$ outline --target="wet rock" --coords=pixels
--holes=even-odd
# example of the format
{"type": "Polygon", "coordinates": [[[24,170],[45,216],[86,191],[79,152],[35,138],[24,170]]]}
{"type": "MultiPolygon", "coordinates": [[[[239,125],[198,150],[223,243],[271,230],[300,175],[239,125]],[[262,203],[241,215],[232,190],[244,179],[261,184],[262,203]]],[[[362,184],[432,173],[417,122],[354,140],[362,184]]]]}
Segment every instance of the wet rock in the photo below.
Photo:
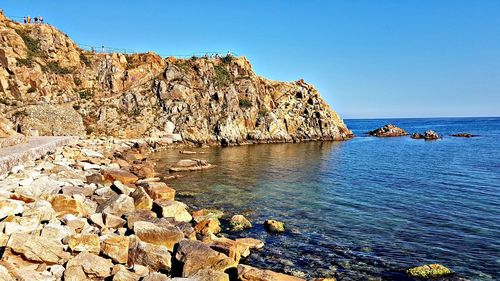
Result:
{"type": "Polygon", "coordinates": [[[192,217],[194,220],[197,223],[207,219],[215,219],[217,220],[223,217],[224,213],[222,211],[214,209],[202,209],[192,213],[192,217]]]}
{"type": "Polygon", "coordinates": [[[6,199],[0,199],[0,219],[2,219],[8,216],[19,214],[23,212],[24,210],[24,202],[16,200],[6,199]]]}
{"type": "Polygon", "coordinates": [[[260,269],[256,268],[246,265],[238,265],[238,279],[242,281],[252,281],[256,280],[269,281],[303,281],[304,279],[280,273],[272,272],[274,271],[260,269]]]}
{"type": "Polygon", "coordinates": [[[97,279],[101,280],[111,275],[111,269],[113,266],[111,260],[101,257],[91,253],[86,252],[82,252],[75,257],[69,260],[66,266],[66,270],[64,273],[64,280],[92,280],[97,279]]]}
{"type": "Polygon", "coordinates": [[[120,181],[121,183],[128,184],[132,184],[136,182],[139,178],[135,175],[127,171],[120,169],[106,169],[102,171],[103,176],[105,181],[112,182],[116,180],[120,181]]]}
{"type": "Polygon", "coordinates": [[[99,236],[95,234],[77,234],[70,236],[67,240],[67,244],[71,251],[76,252],[90,252],[94,253],[99,254],[100,250],[100,243],[99,236]]]}
{"type": "Polygon", "coordinates": [[[161,182],[148,182],[140,185],[143,186],[145,190],[153,200],[174,200],[175,196],[176,190],[170,187],[165,183],[161,182]]]}
{"type": "Polygon", "coordinates": [[[221,231],[220,222],[217,220],[211,219],[207,219],[200,222],[195,225],[194,230],[199,234],[203,235],[216,234],[220,232],[221,231]]]}
{"type": "Polygon", "coordinates": [[[134,199],[135,210],[151,210],[153,205],[153,200],[140,185],[129,195],[134,199]]]}
{"type": "Polygon", "coordinates": [[[137,241],[130,251],[129,260],[129,265],[142,265],[148,267],[152,271],[156,271],[161,270],[170,271],[171,267],[171,255],[166,246],[160,246],[142,241],[137,241]]]}
{"type": "Polygon", "coordinates": [[[101,250],[103,254],[109,257],[118,263],[127,263],[128,259],[129,244],[130,240],[128,236],[108,235],[102,242],[101,250]]]}
{"type": "Polygon", "coordinates": [[[213,249],[226,255],[237,263],[238,263],[242,257],[247,257],[251,254],[248,246],[242,243],[237,242],[237,241],[226,238],[218,238],[213,241],[210,246],[213,249]]]}
{"type": "Polygon", "coordinates": [[[449,269],[442,265],[438,264],[427,264],[429,265],[425,265],[412,268],[408,269],[406,272],[410,277],[415,278],[436,278],[452,274],[453,272],[449,269]]]}
{"type": "Polygon", "coordinates": [[[184,238],[184,234],[176,227],[166,223],[156,224],[149,222],[139,221],[134,223],[133,227],[135,235],[142,241],[157,245],[165,246],[168,250],[173,251],[174,247],[180,240],[184,238]]]}
{"type": "Polygon", "coordinates": [[[182,263],[182,277],[189,277],[195,274],[202,269],[210,269],[222,272],[229,268],[237,266],[236,262],[225,255],[212,249],[207,245],[199,241],[187,240],[181,240],[175,256],[176,260],[182,263]]]}
{"type": "Polygon", "coordinates": [[[190,222],[192,219],[192,217],[187,210],[187,206],[183,203],[178,201],[164,200],[155,200],[154,203],[154,209],[163,217],[168,218],[172,218],[179,222],[190,222]]]}
{"type": "Polygon", "coordinates": [[[97,212],[105,213],[109,213],[117,216],[121,216],[124,214],[135,210],[134,200],[130,197],[126,195],[122,194],[119,194],[114,196],[105,202],[100,205],[97,209],[97,212]]]}
{"type": "Polygon", "coordinates": [[[22,255],[25,259],[36,262],[43,262],[47,264],[63,264],[69,259],[69,253],[64,252],[62,243],[55,239],[27,234],[15,233],[10,236],[6,247],[14,252],[22,255]]]}
{"type": "Polygon", "coordinates": [[[183,159],[185,160],[181,160],[172,166],[170,169],[171,172],[179,172],[192,171],[196,171],[213,168],[216,167],[205,160],[193,159],[183,159]]]}
{"type": "Polygon", "coordinates": [[[266,230],[267,231],[273,233],[281,233],[285,231],[285,227],[283,222],[275,221],[277,220],[267,220],[266,222],[265,220],[264,226],[266,230]]]}
{"type": "Polygon", "coordinates": [[[389,124],[382,127],[372,131],[369,131],[367,134],[378,137],[392,137],[405,136],[409,134],[404,130],[392,124],[389,124]]]}
{"type": "Polygon", "coordinates": [[[264,242],[261,241],[257,239],[251,238],[239,238],[235,241],[241,244],[245,245],[249,247],[249,249],[260,249],[264,247],[264,242]]]}
{"type": "Polygon", "coordinates": [[[231,231],[239,231],[244,229],[251,228],[252,226],[251,222],[246,218],[242,215],[235,215],[230,219],[229,224],[231,231]]]}

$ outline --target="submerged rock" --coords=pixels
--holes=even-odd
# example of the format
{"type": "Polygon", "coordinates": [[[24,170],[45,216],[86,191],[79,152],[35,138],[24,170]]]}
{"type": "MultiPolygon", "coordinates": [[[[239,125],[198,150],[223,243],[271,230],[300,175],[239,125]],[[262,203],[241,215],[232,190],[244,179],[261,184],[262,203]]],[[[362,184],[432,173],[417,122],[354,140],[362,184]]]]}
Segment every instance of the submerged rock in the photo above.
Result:
{"type": "Polygon", "coordinates": [[[268,281],[303,281],[303,279],[289,275],[274,272],[270,270],[266,270],[255,268],[247,265],[243,265],[239,264],[237,268],[238,276],[238,280],[245,281],[263,280],[268,281]]]}
{"type": "Polygon", "coordinates": [[[372,131],[367,132],[368,135],[379,137],[392,137],[405,136],[409,134],[404,130],[392,124],[389,124],[382,127],[372,131]]]}
{"type": "Polygon", "coordinates": [[[469,138],[474,137],[474,135],[469,133],[459,133],[455,134],[451,134],[450,136],[457,137],[469,138]]]}
{"type": "Polygon", "coordinates": [[[264,222],[264,226],[266,230],[267,231],[273,233],[281,233],[285,231],[285,226],[283,222],[281,222],[274,220],[268,220],[264,222]]]}
{"type": "Polygon", "coordinates": [[[252,224],[251,223],[247,218],[242,215],[235,215],[230,219],[229,224],[231,232],[232,231],[238,231],[249,228],[252,228],[252,224]]]}
{"type": "Polygon", "coordinates": [[[434,278],[441,277],[443,276],[452,274],[453,272],[449,269],[442,265],[438,264],[427,264],[429,265],[425,265],[412,268],[408,269],[406,272],[410,277],[415,278],[434,278]]]}
{"type": "Polygon", "coordinates": [[[175,164],[170,168],[170,171],[175,172],[193,171],[197,171],[207,169],[214,168],[215,166],[209,163],[205,160],[193,159],[183,159],[185,160],[181,160],[175,164]]]}

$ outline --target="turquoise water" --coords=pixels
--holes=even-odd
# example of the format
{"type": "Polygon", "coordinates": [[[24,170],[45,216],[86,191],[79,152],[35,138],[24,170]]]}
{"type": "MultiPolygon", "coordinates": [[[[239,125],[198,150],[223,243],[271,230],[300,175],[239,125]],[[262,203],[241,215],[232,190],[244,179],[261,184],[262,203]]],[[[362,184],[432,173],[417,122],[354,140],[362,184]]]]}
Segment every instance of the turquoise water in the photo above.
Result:
{"type": "MultiPolygon", "coordinates": [[[[437,262],[450,267],[461,277],[473,280],[500,280],[500,118],[345,120],[357,137],[347,142],[313,142],[309,143],[260,145],[198,150],[209,152],[197,156],[219,166],[215,169],[187,174],[184,178],[169,182],[179,193],[194,192],[195,196],[180,199],[194,208],[212,207],[224,210],[229,216],[239,213],[246,215],[255,225],[251,230],[238,233],[229,233],[230,237],[248,236],[264,240],[267,244],[264,250],[254,253],[244,263],[290,273],[297,270],[309,277],[334,276],[339,280],[403,280],[405,268],[422,264],[437,262]],[[408,137],[392,138],[368,137],[362,133],[376,128],[392,122],[412,133],[432,129],[445,136],[441,141],[412,140],[408,137]],[[282,235],[267,235],[262,226],[263,221],[270,218],[284,221],[288,231],[282,235]],[[473,139],[453,138],[447,134],[465,132],[479,135],[473,139]]],[[[171,150],[155,154],[160,169],[167,173],[168,166],[180,159],[190,157],[171,150]]]]}

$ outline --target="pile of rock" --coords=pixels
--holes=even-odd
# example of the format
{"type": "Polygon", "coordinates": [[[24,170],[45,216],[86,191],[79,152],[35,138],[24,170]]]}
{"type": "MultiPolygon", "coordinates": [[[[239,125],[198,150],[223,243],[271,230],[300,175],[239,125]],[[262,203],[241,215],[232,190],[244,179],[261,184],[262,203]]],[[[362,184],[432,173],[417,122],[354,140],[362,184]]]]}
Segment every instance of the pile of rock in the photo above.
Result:
{"type": "MultiPolygon", "coordinates": [[[[220,219],[224,213],[216,210],[201,210],[191,213],[185,204],[174,199],[176,191],[158,178],[154,170],[154,164],[147,160],[149,149],[148,145],[108,140],[93,140],[65,146],[57,152],[13,170],[0,180],[0,245],[5,248],[0,260],[0,279],[5,280],[112,280],[167,280],[171,277],[182,277],[177,280],[229,280],[228,272],[234,275],[230,279],[241,280],[302,280],[295,277],[238,264],[241,259],[249,256],[251,250],[263,248],[263,242],[250,238],[230,239],[217,235],[221,230],[220,219]]],[[[251,227],[251,223],[242,216],[236,215],[231,218],[234,229],[239,230],[251,227]]]]}
{"type": "Polygon", "coordinates": [[[368,135],[379,137],[392,137],[405,136],[409,134],[404,130],[392,124],[389,124],[382,127],[372,131],[367,132],[368,135]]]}
{"type": "Polygon", "coordinates": [[[416,139],[435,140],[442,138],[435,132],[431,130],[426,130],[424,134],[418,133],[413,133],[411,136],[411,138],[416,139]]]}

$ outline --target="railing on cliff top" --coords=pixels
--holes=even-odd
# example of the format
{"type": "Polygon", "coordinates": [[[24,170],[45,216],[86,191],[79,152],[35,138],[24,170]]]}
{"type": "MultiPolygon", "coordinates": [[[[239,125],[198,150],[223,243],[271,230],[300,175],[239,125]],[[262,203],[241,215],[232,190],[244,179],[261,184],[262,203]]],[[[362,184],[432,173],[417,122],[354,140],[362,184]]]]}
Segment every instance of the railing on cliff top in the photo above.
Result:
{"type": "MultiPolygon", "coordinates": [[[[111,54],[115,53],[124,54],[131,54],[148,53],[127,48],[115,47],[103,46],[105,45],[97,46],[83,44],[79,44],[75,42],[82,50],[88,51],[97,54],[111,54]]],[[[236,57],[239,56],[235,53],[230,51],[223,52],[215,51],[199,51],[188,54],[176,54],[156,53],[164,58],[169,57],[183,58],[202,57],[223,57],[229,55],[236,57]]],[[[48,24],[45,20],[44,23],[34,23],[32,18],[32,22],[28,24],[24,22],[24,17],[16,16],[7,16],[12,20],[23,24],[30,25],[44,24],[48,24]]]]}

